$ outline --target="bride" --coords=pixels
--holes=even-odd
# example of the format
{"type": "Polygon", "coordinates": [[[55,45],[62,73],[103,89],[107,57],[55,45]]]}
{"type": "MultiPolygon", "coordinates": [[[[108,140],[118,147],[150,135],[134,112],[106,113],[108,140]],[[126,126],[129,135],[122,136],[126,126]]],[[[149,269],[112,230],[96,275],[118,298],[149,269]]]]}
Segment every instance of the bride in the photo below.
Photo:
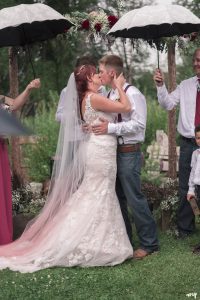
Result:
{"type": "Polygon", "coordinates": [[[91,266],[110,266],[118,264],[133,256],[133,250],[128,238],[115,190],[116,168],[116,137],[111,135],[95,135],[90,132],[86,133],[82,130],[84,122],[90,125],[96,124],[101,116],[111,122],[115,119],[117,113],[130,111],[131,107],[127,97],[122,87],[125,81],[122,75],[115,79],[115,84],[120,96],[120,100],[115,102],[96,93],[101,85],[101,81],[94,67],[89,65],[84,65],[76,69],[68,84],[65,102],[64,115],[61,124],[54,167],[52,176],[50,189],[45,206],[37,217],[29,223],[21,237],[16,241],[8,245],[0,247],[0,269],[7,268],[24,273],[37,271],[41,269],[57,266],[71,267],[76,266],[86,267],[91,266]]]}

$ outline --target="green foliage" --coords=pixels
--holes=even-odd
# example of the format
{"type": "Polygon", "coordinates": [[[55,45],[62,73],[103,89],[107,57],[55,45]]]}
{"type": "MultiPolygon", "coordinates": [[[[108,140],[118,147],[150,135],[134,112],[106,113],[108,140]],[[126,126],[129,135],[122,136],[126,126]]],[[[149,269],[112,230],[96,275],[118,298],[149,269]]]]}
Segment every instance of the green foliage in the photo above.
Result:
{"type": "Polygon", "coordinates": [[[157,209],[153,211],[155,217],[157,221],[161,218],[164,213],[168,212],[169,218],[169,230],[170,230],[176,234],[177,234],[176,222],[177,214],[177,210],[179,205],[178,188],[178,181],[167,178],[167,182],[166,180],[160,187],[163,195],[158,206],[158,200],[157,203],[157,209]]]}
{"type": "Polygon", "coordinates": [[[140,69],[136,71],[136,75],[134,79],[135,84],[138,89],[146,96],[149,101],[152,101],[149,99],[157,99],[157,92],[154,81],[153,80],[153,75],[152,71],[142,71],[141,67],[140,69]]]}
{"type": "Polygon", "coordinates": [[[30,184],[26,186],[22,187],[12,191],[12,203],[13,215],[21,214],[26,215],[36,216],[41,210],[45,203],[46,198],[42,197],[40,193],[34,193],[32,190],[30,184]]]}
{"type": "Polygon", "coordinates": [[[38,138],[37,144],[33,145],[28,145],[24,146],[24,156],[25,162],[29,169],[29,175],[31,178],[31,180],[39,182],[43,181],[50,176],[50,164],[51,158],[55,153],[57,144],[59,125],[55,120],[55,113],[57,104],[57,100],[56,102],[52,102],[52,106],[47,111],[45,107],[41,107],[43,102],[40,103],[40,107],[39,111],[34,118],[28,118],[26,121],[27,125],[33,129],[38,138]]]}
{"type": "Polygon", "coordinates": [[[174,1],[176,5],[177,4],[178,4],[183,6],[187,8],[193,12],[196,16],[200,17],[200,4],[199,0],[192,0],[194,1],[186,0],[178,0],[174,1]]]}
{"type": "Polygon", "coordinates": [[[148,145],[150,145],[153,140],[155,140],[155,134],[157,129],[164,130],[166,133],[167,131],[167,112],[161,107],[160,106],[157,101],[148,99],[147,97],[147,119],[146,134],[145,141],[143,145],[143,150],[145,151],[148,145]]]}

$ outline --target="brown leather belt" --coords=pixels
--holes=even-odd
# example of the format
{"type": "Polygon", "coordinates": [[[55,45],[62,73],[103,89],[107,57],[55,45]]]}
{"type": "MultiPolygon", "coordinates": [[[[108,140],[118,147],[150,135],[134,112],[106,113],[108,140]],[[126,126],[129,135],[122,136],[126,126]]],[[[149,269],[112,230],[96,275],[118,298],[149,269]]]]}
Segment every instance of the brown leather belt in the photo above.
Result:
{"type": "Polygon", "coordinates": [[[122,145],[118,145],[117,150],[120,152],[125,153],[132,152],[136,152],[140,151],[141,145],[142,144],[139,143],[135,144],[130,144],[122,145]]]}

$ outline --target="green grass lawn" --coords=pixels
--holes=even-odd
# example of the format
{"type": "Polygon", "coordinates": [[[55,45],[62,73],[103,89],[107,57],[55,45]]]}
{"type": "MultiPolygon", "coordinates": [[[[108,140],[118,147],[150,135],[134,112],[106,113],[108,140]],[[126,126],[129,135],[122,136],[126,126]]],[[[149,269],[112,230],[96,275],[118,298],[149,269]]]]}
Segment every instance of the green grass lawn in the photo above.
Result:
{"type": "Polygon", "coordinates": [[[196,299],[200,299],[200,256],[192,254],[191,250],[191,246],[200,242],[200,231],[192,237],[182,240],[177,240],[161,232],[160,237],[161,252],[147,257],[141,261],[130,260],[119,266],[111,267],[83,268],[57,268],[40,271],[32,274],[21,274],[17,272],[12,272],[8,270],[0,271],[0,299],[19,300],[32,299],[42,300],[51,299],[99,299],[103,300],[126,299],[142,300],[155,299],[163,300],[190,299],[192,300],[196,298],[191,293],[197,293],[196,299]]]}

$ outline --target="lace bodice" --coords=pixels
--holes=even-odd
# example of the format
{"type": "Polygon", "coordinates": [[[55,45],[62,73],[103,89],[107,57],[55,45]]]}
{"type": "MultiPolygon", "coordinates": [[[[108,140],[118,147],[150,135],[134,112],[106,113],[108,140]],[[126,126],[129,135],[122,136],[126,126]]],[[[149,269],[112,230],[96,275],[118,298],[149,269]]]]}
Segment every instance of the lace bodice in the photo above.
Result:
{"type": "Polygon", "coordinates": [[[84,119],[86,123],[91,124],[100,123],[99,118],[101,118],[101,117],[108,120],[110,122],[114,122],[115,118],[115,114],[109,113],[104,112],[95,110],[92,106],[91,103],[91,94],[89,94],[86,99],[85,111],[84,115],[84,119]]]}

